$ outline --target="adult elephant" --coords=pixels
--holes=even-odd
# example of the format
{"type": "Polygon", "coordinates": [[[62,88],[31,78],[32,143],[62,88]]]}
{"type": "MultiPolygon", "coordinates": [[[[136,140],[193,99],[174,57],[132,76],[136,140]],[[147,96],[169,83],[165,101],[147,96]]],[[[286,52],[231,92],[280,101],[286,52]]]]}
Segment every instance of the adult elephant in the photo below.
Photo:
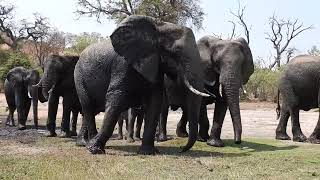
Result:
{"type": "MultiPolygon", "coordinates": [[[[203,98],[201,106],[199,123],[200,121],[199,138],[203,141],[207,141],[207,144],[213,146],[220,147],[225,146],[220,137],[222,125],[224,120],[227,108],[229,108],[234,128],[234,137],[235,143],[241,143],[242,128],[239,104],[239,90],[248,80],[254,70],[253,61],[251,51],[246,41],[242,38],[235,40],[224,40],[210,36],[206,36],[197,41],[197,43],[201,58],[201,63],[205,76],[206,88],[213,94],[217,96],[215,100],[211,98],[203,98]],[[207,115],[207,110],[206,105],[215,102],[215,107],[212,127],[210,136],[208,135],[209,125],[209,121],[207,115]]],[[[185,117],[188,112],[184,109],[185,104],[175,103],[177,98],[183,98],[180,88],[174,85],[168,81],[167,96],[168,105],[170,105],[175,109],[182,106],[183,113],[182,117],[178,124],[176,132],[177,136],[184,137],[188,135],[186,129],[187,121],[185,117]]],[[[166,133],[165,128],[167,109],[169,108],[164,108],[161,120],[161,126],[160,141],[166,140],[166,133]]]]}
{"type": "Polygon", "coordinates": [[[307,140],[310,142],[320,144],[320,119],[318,122],[313,132],[308,139],[306,137],[302,132],[300,127],[299,116],[299,110],[307,111],[313,108],[320,108],[320,80],[319,82],[320,74],[320,57],[316,56],[302,55],[294,58],[287,64],[281,77],[279,81],[278,100],[277,114],[278,118],[280,117],[279,123],[276,130],[276,139],[285,140],[289,140],[291,139],[286,132],[286,128],[289,117],[291,116],[292,127],[293,141],[303,142],[307,140]],[[280,108],[279,97],[280,93],[282,96],[282,108],[280,108]]]}
{"type": "Polygon", "coordinates": [[[23,67],[15,67],[8,72],[4,85],[4,89],[5,95],[9,110],[9,114],[7,118],[6,125],[15,126],[14,117],[13,118],[14,112],[17,108],[18,116],[18,129],[22,130],[26,129],[26,123],[31,104],[31,99],[33,106],[33,112],[34,124],[35,128],[38,128],[38,98],[41,102],[45,101],[42,95],[38,96],[38,88],[31,87],[39,82],[40,78],[39,72],[36,70],[30,70],[23,67]]]}
{"type": "Polygon", "coordinates": [[[40,81],[36,86],[41,87],[43,96],[48,100],[48,105],[47,132],[46,136],[51,137],[57,136],[55,131],[56,127],[56,118],[58,107],[59,101],[59,97],[63,98],[62,106],[63,104],[63,112],[61,126],[61,132],[60,137],[68,137],[77,135],[76,130],[77,120],[78,114],[81,110],[81,106],[77,94],[74,81],[74,70],[75,66],[79,59],[79,56],[70,56],[50,55],[47,59],[44,66],[44,73],[40,81]],[[72,111],[72,128],[70,132],[70,115],[72,111]]]}
{"type": "Polygon", "coordinates": [[[178,82],[184,83],[185,90],[188,92],[185,101],[187,101],[189,113],[187,118],[190,124],[190,128],[189,139],[187,145],[183,147],[182,151],[186,151],[192,147],[197,138],[198,122],[198,118],[201,100],[201,96],[210,96],[207,94],[200,92],[203,88],[202,73],[200,69],[200,58],[193,33],[191,29],[166,22],[162,22],[151,17],[134,15],[123,20],[115,30],[106,42],[94,44],[85,49],[81,54],[75,69],[75,80],[76,86],[83,112],[83,121],[81,133],[78,137],[78,144],[82,144],[91,138],[91,140],[87,147],[91,154],[104,153],[105,144],[112,134],[120,113],[131,107],[139,107],[142,105],[145,111],[145,123],[142,144],[138,152],[144,154],[154,154],[158,152],[154,145],[154,141],[157,121],[162,99],[163,83],[163,75],[167,74],[178,82]],[[104,111],[105,113],[103,123],[98,134],[95,125],[95,115],[104,111]]]}

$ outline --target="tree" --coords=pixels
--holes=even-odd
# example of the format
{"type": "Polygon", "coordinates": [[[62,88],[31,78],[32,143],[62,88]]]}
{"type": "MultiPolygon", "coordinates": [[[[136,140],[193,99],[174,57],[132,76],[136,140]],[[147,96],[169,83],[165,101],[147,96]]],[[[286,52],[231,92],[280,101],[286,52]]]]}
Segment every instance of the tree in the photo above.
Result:
{"type": "MultiPolygon", "coordinates": [[[[246,6],[242,7],[241,8],[241,4],[239,0],[238,1],[238,8],[236,12],[230,11],[231,14],[238,19],[238,24],[242,26],[244,31],[244,33],[246,37],[247,42],[249,45],[250,41],[250,32],[247,24],[244,17],[246,6]]],[[[232,21],[230,21],[233,25],[233,27],[231,39],[235,37],[235,25],[236,23],[232,21]]]]}
{"type": "Polygon", "coordinates": [[[312,26],[304,27],[303,23],[300,23],[298,19],[293,20],[289,19],[285,20],[286,19],[278,19],[274,14],[273,16],[269,18],[269,24],[271,29],[271,33],[267,33],[267,35],[266,39],[271,41],[272,45],[276,52],[276,54],[274,58],[274,62],[270,65],[270,69],[277,65],[278,69],[281,65],[281,58],[283,54],[283,53],[287,52],[287,63],[294,51],[294,50],[287,49],[292,40],[297,37],[297,36],[303,32],[312,28],[312,26]]]}
{"type": "Polygon", "coordinates": [[[313,45],[315,46],[311,46],[313,47],[309,50],[308,49],[308,54],[314,56],[320,56],[320,50],[316,47],[318,46],[313,45]]]}
{"type": "Polygon", "coordinates": [[[77,36],[73,36],[74,40],[72,40],[73,42],[74,43],[69,45],[71,46],[67,49],[66,53],[69,54],[79,55],[86,47],[94,43],[103,41],[105,39],[101,34],[97,33],[92,33],[90,34],[85,32],[77,36]]]}
{"type": "Polygon", "coordinates": [[[44,18],[38,15],[35,15],[35,20],[31,23],[32,22],[27,22],[25,19],[18,21],[14,19],[14,6],[10,4],[1,4],[0,7],[0,36],[2,41],[14,50],[18,50],[19,46],[18,48],[19,43],[32,37],[37,37],[42,33],[38,31],[41,26],[45,26],[46,24],[46,18],[44,18]]]}
{"type": "Polygon", "coordinates": [[[171,22],[176,24],[185,25],[189,25],[199,29],[202,27],[203,18],[204,14],[203,9],[199,5],[199,0],[107,0],[77,0],[78,8],[76,12],[81,16],[84,15],[91,17],[95,16],[99,22],[102,15],[118,23],[126,17],[134,14],[151,16],[164,21],[171,22]]]}

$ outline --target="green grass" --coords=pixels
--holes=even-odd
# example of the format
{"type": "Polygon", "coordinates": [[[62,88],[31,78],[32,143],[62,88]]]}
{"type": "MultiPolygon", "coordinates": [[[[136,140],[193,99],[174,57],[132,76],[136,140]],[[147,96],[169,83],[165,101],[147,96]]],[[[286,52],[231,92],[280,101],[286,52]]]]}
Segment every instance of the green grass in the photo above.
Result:
{"type": "MultiPolygon", "coordinates": [[[[236,145],[230,140],[226,140],[226,147],[222,148],[209,147],[205,143],[197,142],[190,152],[184,153],[178,153],[179,147],[185,143],[185,139],[176,139],[163,143],[157,144],[161,153],[160,155],[152,156],[143,156],[135,154],[140,143],[130,145],[121,141],[109,141],[107,144],[106,155],[90,155],[85,148],[76,147],[74,141],[69,139],[49,138],[40,138],[37,142],[29,144],[24,144],[14,143],[14,147],[19,148],[25,147],[30,148],[26,151],[38,150],[33,153],[26,153],[18,151],[17,153],[0,153],[0,179],[240,179],[320,179],[320,146],[316,145],[297,143],[279,141],[268,139],[245,139],[241,145],[236,145]]],[[[10,142],[0,143],[1,148],[13,146],[10,142]]]]}

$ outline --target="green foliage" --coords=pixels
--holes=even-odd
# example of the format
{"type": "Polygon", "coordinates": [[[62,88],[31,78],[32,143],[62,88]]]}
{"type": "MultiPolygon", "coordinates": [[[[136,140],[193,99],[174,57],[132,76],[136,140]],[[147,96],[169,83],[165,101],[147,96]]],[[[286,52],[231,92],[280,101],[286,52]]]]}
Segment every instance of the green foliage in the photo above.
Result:
{"type": "Polygon", "coordinates": [[[32,64],[30,58],[26,55],[21,53],[8,51],[1,51],[0,54],[0,81],[4,82],[5,79],[7,74],[9,71],[11,69],[18,66],[22,66],[26,68],[32,68],[32,64]]]}
{"type": "Polygon", "coordinates": [[[92,34],[87,33],[83,33],[78,36],[76,36],[75,41],[71,46],[71,47],[66,49],[64,53],[68,55],[78,55],[88,46],[94,43],[99,42],[105,39],[100,35],[102,34],[96,33],[90,33],[92,34]]]}
{"type": "Polygon", "coordinates": [[[246,89],[249,96],[250,96],[261,101],[273,101],[275,100],[277,96],[278,86],[278,80],[280,76],[282,69],[278,70],[274,70],[267,68],[262,67],[258,65],[255,65],[255,70],[253,74],[251,76],[248,82],[245,86],[246,89]]]}
{"type": "Polygon", "coordinates": [[[313,47],[309,50],[308,49],[308,54],[314,56],[320,56],[320,50],[316,47],[318,46],[313,45],[315,46],[311,46],[313,47]]]}

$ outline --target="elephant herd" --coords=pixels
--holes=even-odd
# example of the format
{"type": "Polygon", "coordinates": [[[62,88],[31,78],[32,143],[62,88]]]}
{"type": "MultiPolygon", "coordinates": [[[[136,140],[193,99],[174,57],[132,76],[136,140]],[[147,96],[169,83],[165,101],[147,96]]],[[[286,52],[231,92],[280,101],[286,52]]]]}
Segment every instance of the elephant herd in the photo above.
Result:
{"type": "MultiPolygon", "coordinates": [[[[64,98],[62,103],[63,109],[60,137],[66,137],[77,136],[76,145],[85,146],[93,154],[100,154],[105,152],[104,147],[111,136],[117,123],[119,124],[119,138],[123,139],[122,126],[125,119],[127,132],[126,138],[129,143],[140,138],[141,125],[144,121],[142,144],[137,152],[143,154],[154,154],[158,152],[154,144],[155,139],[159,141],[167,141],[166,125],[169,107],[173,110],[182,109],[182,116],[177,126],[176,134],[180,137],[188,137],[187,144],[181,148],[182,152],[189,150],[197,140],[206,141],[208,145],[219,147],[225,146],[220,135],[227,108],[229,109],[233,123],[235,143],[241,143],[242,125],[239,104],[239,91],[248,81],[254,70],[254,66],[251,51],[246,41],[242,38],[235,40],[224,40],[208,36],[203,37],[196,42],[193,31],[186,27],[158,20],[150,17],[133,15],[123,20],[106,41],[93,44],[88,47],[78,56],[68,56],[52,55],[47,58],[44,68],[44,73],[41,78],[37,70],[28,70],[21,67],[17,67],[9,71],[5,84],[5,93],[9,109],[9,113],[6,124],[14,126],[13,113],[17,108],[18,116],[18,127],[21,131],[26,128],[26,122],[32,99],[34,116],[34,126],[38,127],[37,103],[48,101],[47,132],[46,136],[56,136],[56,115],[60,97],[64,98]],[[209,135],[209,122],[206,105],[215,103],[215,108],[211,131],[209,135]],[[97,131],[95,116],[101,112],[105,112],[101,128],[97,131]],[[78,135],[76,131],[78,113],[82,114],[82,125],[78,135]],[[136,118],[136,129],[133,130],[136,118]],[[190,124],[187,132],[187,123],[190,124]]],[[[320,58],[302,56],[295,59],[287,67],[283,76],[280,81],[279,92],[283,95],[282,110],[278,102],[278,112],[280,120],[276,133],[276,139],[290,139],[286,132],[286,127],[289,116],[292,115],[293,133],[293,140],[300,141],[307,140],[300,130],[299,117],[299,109],[305,110],[319,106],[320,100],[320,58]]],[[[320,122],[309,139],[315,143],[319,143],[320,135],[320,122]]]]}

